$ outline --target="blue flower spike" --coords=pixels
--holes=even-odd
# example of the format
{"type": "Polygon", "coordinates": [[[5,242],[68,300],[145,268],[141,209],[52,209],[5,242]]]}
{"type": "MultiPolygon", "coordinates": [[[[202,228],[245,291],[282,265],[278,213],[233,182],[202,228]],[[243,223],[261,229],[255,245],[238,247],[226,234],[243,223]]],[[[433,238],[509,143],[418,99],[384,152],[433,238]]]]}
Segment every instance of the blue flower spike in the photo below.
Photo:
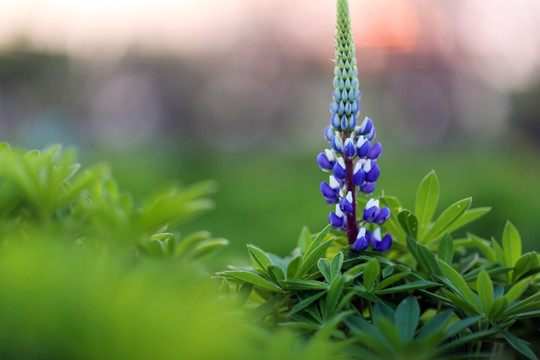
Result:
{"type": "Polygon", "coordinates": [[[376,135],[373,119],[366,117],[360,122],[360,96],[357,63],[353,38],[351,29],[348,0],[337,0],[337,13],[335,62],[332,97],[329,108],[331,113],[330,124],[324,131],[324,137],[331,145],[331,149],[318,154],[317,162],[322,171],[334,173],[329,182],[321,182],[320,190],[326,202],[336,206],[336,210],[329,213],[329,222],[334,228],[346,231],[349,245],[356,251],[366,250],[370,245],[374,250],[385,251],[390,247],[392,240],[388,234],[381,238],[379,227],[371,233],[362,227],[368,223],[372,226],[382,225],[392,216],[388,207],[379,208],[379,200],[372,198],[367,200],[367,204],[357,220],[357,206],[356,197],[364,194],[369,196],[375,191],[376,183],[380,175],[380,169],[377,162],[382,152],[382,144],[372,142],[376,135]]]}

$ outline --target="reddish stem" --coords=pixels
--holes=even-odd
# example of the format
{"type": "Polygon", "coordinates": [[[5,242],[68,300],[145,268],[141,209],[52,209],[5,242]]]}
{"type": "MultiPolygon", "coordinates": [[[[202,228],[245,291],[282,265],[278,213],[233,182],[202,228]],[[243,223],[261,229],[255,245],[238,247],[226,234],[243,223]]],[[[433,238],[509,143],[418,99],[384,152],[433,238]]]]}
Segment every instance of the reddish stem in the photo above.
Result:
{"type": "Polygon", "coordinates": [[[350,191],[352,195],[352,202],[353,210],[351,214],[347,215],[347,226],[346,230],[347,232],[348,242],[351,246],[355,242],[359,231],[356,219],[356,212],[357,208],[356,199],[356,187],[353,180],[354,171],[354,165],[353,160],[343,156],[344,161],[345,165],[346,174],[345,179],[345,185],[347,193],[343,195],[346,196],[349,191],[350,191]]]}

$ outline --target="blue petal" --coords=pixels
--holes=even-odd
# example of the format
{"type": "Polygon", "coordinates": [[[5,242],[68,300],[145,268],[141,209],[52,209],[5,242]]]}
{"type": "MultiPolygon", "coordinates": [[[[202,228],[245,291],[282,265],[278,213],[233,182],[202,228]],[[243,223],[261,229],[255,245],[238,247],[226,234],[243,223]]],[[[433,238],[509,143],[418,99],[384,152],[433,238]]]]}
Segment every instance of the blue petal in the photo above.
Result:
{"type": "Polygon", "coordinates": [[[376,184],[374,183],[370,183],[364,182],[360,187],[361,191],[365,194],[367,195],[371,195],[374,192],[376,184]]]}
{"type": "MultiPolygon", "coordinates": [[[[373,123],[371,119],[366,117],[360,128],[359,133],[361,135],[366,135],[370,133],[373,127],[373,123]]],[[[368,140],[370,140],[369,138],[368,140]]]]}
{"type": "Polygon", "coordinates": [[[353,143],[350,139],[347,139],[345,143],[344,149],[344,153],[346,157],[351,158],[356,154],[356,149],[353,143]]]}
{"type": "Polygon", "coordinates": [[[332,198],[337,197],[338,192],[327,183],[323,181],[320,186],[320,191],[325,198],[332,198]]]}
{"type": "Polygon", "coordinates": [[[373,220],[373,222],[379,225],[381,225],[385,223],[390,217],[391,216],[390,209],[387,207],[381,208],[378,214],[373,220]]]}
{"type": "Polygon", "coordinates": [[[332,140],[332,148],[337,152],[342,152],[343,148],[343,146],[341,138],[338,136],[334,136],[332,140]]]}
{"type": "Polygon", "coordinates": [[[340,93],[339,89],[335,89],[333,93],[333,96],[334,100],[339,101],[341,100],[341,91],[340,93]]]}
{"type": "Polygon", "coordinates": [[[326,155],[326,154],[321,152],[317,157],[317,162],[320,168],[324,171],[329,171],[333,169],[333,165],[328,159],[326,155]]]}
{"type": "Polygon", "coordinates": [[[374,183],[378,178],[380,174],[380,170],[378,166],[376,164],[372,164],[372,167],[370,171],[365,174],[365,181],[367,182],[374,183]]]}
{"type": "Polygon", "coordinates": [[[368,242],[365,236],[363,236],[358,238],[357,238],[353,245],[354,250],[358,251],[362,251],[368,248],[368,242]]]}
{"type": "Polygon", "coordinates": [[[359,186],[363,184],[365,180],[365,174],[361,167],[353,174],[353,181],[355,185],[359,186]]]}
{"type": "Polygon", "coordinates": [[[344,221],[344,217],[340,217],[333,212],[330,212],[329,217],[329,222],[333,227],[338,228],[342,226],[344,221]]]}
{"type": "Polygon", "coordinates": [[[345,178],[346,174],[346,170],[336,161],[336,162],[333,169],[334,175],[336,179],[342,180],[345,178]]]}
{"type": "Polygon", "coordinates": [[[341,119],[341,129],[345,130],[348,129],[348,120],[346,116],[347,115],[343,115],[343,117],[341,119]]]}
{"type": "Polygon", "coordinates": [[[330,105],[330,112],[334,114],[338,112],[338,103],[337,105],[336,101],[332,101],[332,103],[330,105]]]}
{"type": "Polygon", "coordinates": [[[392,242],[392,238],[390,234],[385,234],[381,241],[372,241],[371,246],[376,250],[382,252],[389,250],[391,246],[392,242]]]}
{"type": "Polygon", "coordinates": [[[331,142],[333,137],[335,136],[334,134],[334,130],[332,126],[327,126],[324,133],[325,139],[330,142],[331,142]]]}
{"type": "Polygon", "coordinates": [[[371,140],[375,139],[376,135],[376,131],[375,127],[373,127],[370,132],[366,137],[369,141],[373,141],[371,140]]]}
{"type": "Polygon", "coordinates": [[[375,160],[375,159],[379,158],[379,157],[382,152],[382,145],[378,142],[371,147],[371,149],[368,155],[367,154],[367,158],[375,160]]]}
{"type": "Polygon", "coordinates": [[[370,152],[371,146],[369,142],[370,141],[365,140],[357,149],[357,155],[361,158],[366,158],[370,152]]]}
{"type": "Polygon", "coordinates": [[[330,121],[330,123],[335,130],[340,130],[340,118],[338,114],[336,113],[334,113],[331,118],[330,121]]]}
{"type": "Polygon", "coordinates": [[[360,109],[359,102],[355,100],[352,105],[351,107],[351,111],[353,114],[357,114],[358,113],[360,109]]]}

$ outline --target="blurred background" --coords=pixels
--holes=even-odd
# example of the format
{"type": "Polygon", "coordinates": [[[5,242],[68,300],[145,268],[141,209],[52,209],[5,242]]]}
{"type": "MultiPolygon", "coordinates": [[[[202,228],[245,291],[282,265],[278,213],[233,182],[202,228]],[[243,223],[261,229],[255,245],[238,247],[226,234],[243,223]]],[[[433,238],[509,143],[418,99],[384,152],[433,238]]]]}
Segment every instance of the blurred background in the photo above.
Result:
{"type": "MultiPolygon", "coordinates": [[[[332,93],[335,2],[328,0],[205,0],[96,0],[89,2],[61,0],[1,0],[0,5],[0,140],[19,146],[35,148],[58,142],[79,147],[82,165],[105,161],[112,164],[121,186],[139,196],[165,182],[191,183],[204,179],[216,179],[219,185],[215,210],[181,230],[207,229],[231,241],[230,256],[244,255],[245,243],[254,243],[282,256],[293,247],[303,224],[315,232],[326,224],[329,208],[319,194],[319,183],[327,178],[316,166],[315,156],[328,145],[321,135],[329,120],[328,107],[332,93]]],[[[406,208],[412,208],[418,183],[432,168],[438,173],[442,192],[438,212],[461,198],[473,196],[473,206],[493,206],[493,211],[466,229],[488,239],[494,236],[499,239],[507,219],[519,228],[527,249],[540,250],[540,4],[533,0],[508,1],[504,0],[350,0],[352,23],[357,49],[360,86],[363,93],[361,115],[373,117],[384,151],[380,161],[382,172],[377,192],[398,196],[406,208]]]]}

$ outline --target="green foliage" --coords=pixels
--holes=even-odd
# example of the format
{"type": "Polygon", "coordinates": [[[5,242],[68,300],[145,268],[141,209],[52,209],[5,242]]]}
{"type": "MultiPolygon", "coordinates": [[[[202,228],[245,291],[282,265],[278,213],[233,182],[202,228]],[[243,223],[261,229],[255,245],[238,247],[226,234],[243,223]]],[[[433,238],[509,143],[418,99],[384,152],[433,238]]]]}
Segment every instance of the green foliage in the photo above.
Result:
{"type": "Polygon", "coordinates": [[[214,204],[207,197],[216,186],[211,182],[201,183],[182,189],[175,186],[168,186],[153,193],[145,199],[134,199],[132,195],[119,189],[107,166],[99,165],[83,170],[74,162],[76,157],[74,150],[63,151],[58,144],[40,151],[36,150],[26,152],[12,148],[4,142],[0,146],[0,234],[4,243],[8,237],[10,242],[29,241],[43,232],[56,234],[70,242],[77,242],[89,251],[98,253],[107,252],[129,252],[140,255],[177,258],[182,256],[199,257],[229,243],[223,239],[213,239],[207,232],[188,235],[183,239],[173,232],[167,232],[168,228],[184,223],[211,208],[214,204]]]}
{"type": "Polygon", "coordinates": [[[303,334],[332,339],[349,358],[392,359],[420,359],[481,358],[514,350],[531,359],[536,359],[527,342],[516,335],[526,319],[540,316],[539,265],[537,253],[521,254],[521,237],[509,222],[504,230],[502,246],[495,240],[489,242],[471,234],[468,238],[454,240],[450,233],[484,214],[490,209],[470,209],[471,198],[456,202],[434,218],[439,195],[439,185],[435,173],[431,172],[422,182],[417,193],[416,212],[404,209],[396,198],[386,196],[381,199],[393,211],[391,219],[384,225],[396,241],[386,256],[372,251],[354,252],[343,237],[334,235],[326,228],[314,235],[303,229],[296,248],[286,258],[281,258],[248,244],[253,267],[243,269],[233,268],[215,275],[223,282],[232,285],[229,297],[244,295],[244,287],[249,284],[251,291],[242,306],[248,313],[252,311],[254,324],[270,330],[277,326],[296,330],[303,334]],[[278,277],[271,269],[280,269],[278,277]]]}

